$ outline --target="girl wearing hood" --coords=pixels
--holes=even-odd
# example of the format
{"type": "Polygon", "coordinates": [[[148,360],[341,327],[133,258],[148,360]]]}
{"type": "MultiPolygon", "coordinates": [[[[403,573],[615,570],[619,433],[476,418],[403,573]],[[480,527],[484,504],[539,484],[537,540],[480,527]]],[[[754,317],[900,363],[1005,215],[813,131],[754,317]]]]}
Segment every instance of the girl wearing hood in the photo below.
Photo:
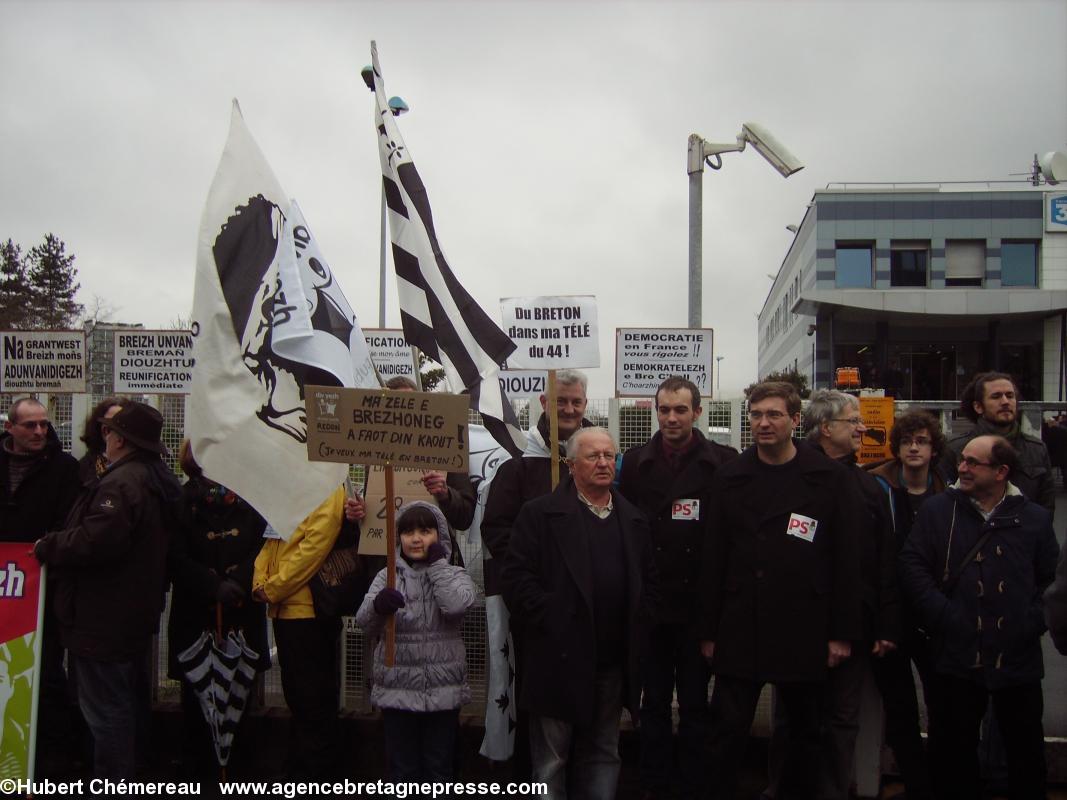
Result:
{"type": "Polygon", "coordinates": [[[418,500],[401,508],[397,523],[396,589],[386,587],[386,569],[377,574],[358,612],[357,621],[370,638],[379,638],[374,655],[372,703],[383,711],[387,754],[391,779],[398,781],[450,780],[453,776],[453,755],[460,707],[471,699],[466,677],[466,656],[460,630],[463,617],[476,598],[476,587],[464,568],[449,564],[451,545],[448,524],[440,510],[433,504],[418,500]],[[385,667],[383,630],[390,615],[396,619],[395,659],[393,667],[385,667]]]}

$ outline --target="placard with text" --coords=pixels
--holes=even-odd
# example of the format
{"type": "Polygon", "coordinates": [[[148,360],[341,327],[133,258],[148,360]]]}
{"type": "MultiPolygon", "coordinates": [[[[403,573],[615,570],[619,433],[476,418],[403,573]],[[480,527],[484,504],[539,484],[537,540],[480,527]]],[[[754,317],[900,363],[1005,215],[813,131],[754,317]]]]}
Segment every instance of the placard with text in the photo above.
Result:
{"type": "Polygon", "coordinates": [[[182,330],[147,330],[133,329],[114,332],[114,354],[113,367],[114,391],[119,394],[189,394],[194,363],[192,332],[182,330]]]}
{"type": "Polygon", "coordinates": [[[544,370],[570,368],[594,368],[600,365],[596,298],[592,296],[557,296],[545,297],[501,298],[502,329],[515,343],[518,349],[507,358],[508,369],[531,369],[544,370]]]}
{"type": "Polygon", "coordinates": [[[616,397],[654,397],[660,384],[668,377],[679,376],[689,379],[697,386],[702,396],[712,396],[713,329],[621,328],[616,330],[616,397]]]}
{"type": "Polygon", "coordinates": [[[81,331],[53,330],[49,331],[1,331],[2,347],[0,351],[0,393],[82,393],[86,391],[87,372],[86,341],[85,333],[81,331]]]}
{"type": "Polygon", "coordinates": [[[465,395],[419,392],[396,392],[379,389],[360,389],[309,385],[305,389],[308,438],[307,443],[309,460],[357,464],[387,464],[398,468],[431,469],[450,471],[466,471],[468,463],[467,423],[470,398],[465,395]]]}

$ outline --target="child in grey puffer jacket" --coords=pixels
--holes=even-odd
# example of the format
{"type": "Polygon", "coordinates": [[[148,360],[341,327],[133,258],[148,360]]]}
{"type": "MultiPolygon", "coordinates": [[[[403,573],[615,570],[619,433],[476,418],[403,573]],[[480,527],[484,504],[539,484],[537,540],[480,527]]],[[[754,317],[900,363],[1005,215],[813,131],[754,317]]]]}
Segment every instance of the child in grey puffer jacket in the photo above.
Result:
{"type": "Polygon", "coordinates": [[[451,547],[448,525],[441,511],[432,503],[416,501],[401,508],[397,522],[396,589],[386,587],[386,569],[377,573],[355,619],[369,637],[378,639],[374,655],[372,704],[382,709],[391,779],[398,781],[450,780],[453,776],[453,754],[460,707],[470,700],[465,650],[460,631],[463,616],[476,598],[476,587],[464,568],[448,564],[451,547]],[[390,614],[396,617],[396,641],[394,667],[385,667],[383,629],[390,614]]]}

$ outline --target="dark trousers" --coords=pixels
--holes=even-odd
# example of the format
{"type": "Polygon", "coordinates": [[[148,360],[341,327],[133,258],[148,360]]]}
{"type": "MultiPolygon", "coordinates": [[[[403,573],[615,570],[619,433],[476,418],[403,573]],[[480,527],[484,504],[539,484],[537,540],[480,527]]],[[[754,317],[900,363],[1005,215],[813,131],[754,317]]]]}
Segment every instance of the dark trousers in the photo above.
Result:
{"type": "Polygon", "coordinates": [[[94,739],[93,772],[96,778],[133,780],[136,774],[138,735],[138,709],[137,692],[141,683],[139,659],[117,662],[107,662],[71,655],[76,662],[76,675],[79,705],[94,739]]]}
{"type": "Polygon", "coordinates": [[[290,762],[286,769],[288,777],[324,780],[337,776],[341,768],[337,715],[339,702],[338,661],[339,618],[316,618],[312,619],[275,619],[273,625],[284,698],[291,713],[291,735],[292,745],[289,749],[290,762]]]}
{"type": "Polygon", "coordinates": [[[703,793],[704,746],[708,727],[708,689],[710,670],[699,649],[699,644],[685,625],[657,625],[651,630],[644,656],[642,696],[640,715],[640,770],[643,789],[665,797],[670,793],[673,775],[679,775],[684,797],[695,797],[703,793]],[[676,690],[679,710],[678,743],[678,770],[673,765],[672,703],[676,690]]]}
{"type": "MultiPolygon", "coordinates": [[[[750,730],[763,684],[757,681],[720,675],[716,677],[711,704],[711,797],[732,800],[736,795],[738,771],[743,762],[750,730]]],[[[820,710],[823,684],[818,682],[806,683],[776,683],[778,701],[783,704],[789,727],[789,739],[786,759],[777,796],[779,800],[814,797],[822,749],[820,733],[820,710]]]]}
{"type": "Polygon", "coordinates": [[[885,741],[892,750],[909,799],[926,800],[933,797],[928,764],[920,732],[918,700],[912,670],[912,656],[916,648],[911,642],[903,642],[898,649],[881,658],[871,658],[871,664],[875,680],[883,701],[885,741]]]}
{"type": "Polygon", "coordinates": [[[448,781],[453,779],[455,745],[459,714],[459,709],[434,712],[417,712],[388,709],[383,709],[386,752],[390,779],[395,782],[448,781]]]}
{"type": "Polygon", "coordinates": [[[937,690],[943,698],[941,705],[944,715],[940,725],[944,739],[939,745],[940,758],[933,762],[938,797],[966,800],[981,797],[981,782],[977,752],[980,726],[990,697],[1006,750],[1008,773],[1009,797],[1013,799],[1045,798],[1046,768],[1042,720],[1043,712],[1043,696],[1040,682],[991,691],[966,679],[938,675],[937,690]]]}

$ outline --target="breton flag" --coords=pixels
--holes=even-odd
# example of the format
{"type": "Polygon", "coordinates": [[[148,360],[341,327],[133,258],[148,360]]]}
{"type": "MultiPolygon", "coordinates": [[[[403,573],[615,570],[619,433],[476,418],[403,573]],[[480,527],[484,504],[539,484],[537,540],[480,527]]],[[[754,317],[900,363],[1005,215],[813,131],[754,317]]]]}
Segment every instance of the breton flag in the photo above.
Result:
{"type": "Polygon", "coordinates": [[[227,486],[251,504],[284,539],[346,478],[347,465],[308,461],[304,388],[305,384],[376,388],[378,383],[361,328],[297,206],[287,198],[248,129],[235,100],[228,139],[207,199],[199,232],[193,318],[195,368],[188,406],[187,430],[194,456],[208,478],[227,486]]]}
{"type": "Polygon", "coordinates": [[[480,412],[493,438],[514,455],[521,455],[526,443],[512,407],[498,381],[499,366],[516,347],[510,338],[492,321],[457,280],[443,254],[435,232],[427,194],[387,103],[375,42],[371,42],[375,99],[381,163],[403,329],[408,341],[443,366],[451,387],[463,386],[471,395],[471,407],[480,412]]]}

